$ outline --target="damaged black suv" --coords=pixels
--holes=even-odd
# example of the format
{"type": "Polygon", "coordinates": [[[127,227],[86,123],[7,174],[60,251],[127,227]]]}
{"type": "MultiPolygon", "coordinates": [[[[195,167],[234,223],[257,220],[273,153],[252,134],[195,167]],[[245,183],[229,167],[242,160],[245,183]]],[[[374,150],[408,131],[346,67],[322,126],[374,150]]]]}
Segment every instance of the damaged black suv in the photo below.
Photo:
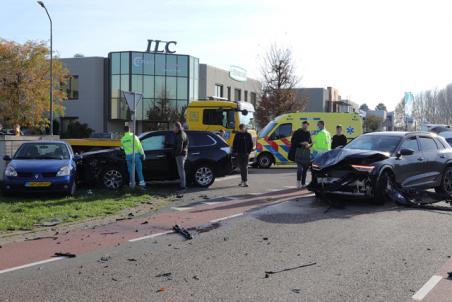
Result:
{"type": "Polygon", "coordinates": [[[401,194],[414,194],[422,190],[435,189],[436,193],[442,195],[445,199],[450,200],[452,196],[452,148],[443,138],[433,133],[421,132],[377,132],[362,135],[351,142],[343,148],[329,151],[317,157],[312,164],[312,181],[308,188],[319,197],[324,197],[338,195],[346,195],[356,197],[370,198],[376,203],[383,203],[394,198],[393,192],[401,192],[401,194]]]}

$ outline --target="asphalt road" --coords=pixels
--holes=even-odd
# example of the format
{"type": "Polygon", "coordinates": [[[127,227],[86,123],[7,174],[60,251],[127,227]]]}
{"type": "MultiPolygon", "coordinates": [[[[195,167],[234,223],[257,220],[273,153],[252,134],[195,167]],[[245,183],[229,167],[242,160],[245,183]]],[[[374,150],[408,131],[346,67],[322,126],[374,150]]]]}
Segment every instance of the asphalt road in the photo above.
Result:
{"type": "MultiPolygon", "coordinates": [[[[309,196],[302,196],[287,201],[260,206],[241,215],[194,231],[194,240],[187,241],[177,234],[170,234],[91,252],[72,258],[0,274],[0,301],[408,301],[447,261],[452,252],[452,215],[448,206],[435,210],[401,208],[392,204],[376,206],[364,201],[347,201],[345,209],[329,209],[326,204],[309,196]],[[275,272],[290,268],[294,269],[272,274],[265,271],[275,272]]],[[[178,207],[196,207],[205,200],[226,196],[241,198],[251,193],[276,192],[294,185],[294,170],[274,169],[270,170],[253,170],[250,179],[250,188],[237,188],[239,178],[231,177],[216,183],[207,192],[192,191],[176,201],[178,207]]],[[[442,280],[445,289],[452,281],[442,280]]],[[[237,201],[231,198],[225,205],[237,201]]],[[[168,212],[181,210],[167,209],[168,212]]]]}

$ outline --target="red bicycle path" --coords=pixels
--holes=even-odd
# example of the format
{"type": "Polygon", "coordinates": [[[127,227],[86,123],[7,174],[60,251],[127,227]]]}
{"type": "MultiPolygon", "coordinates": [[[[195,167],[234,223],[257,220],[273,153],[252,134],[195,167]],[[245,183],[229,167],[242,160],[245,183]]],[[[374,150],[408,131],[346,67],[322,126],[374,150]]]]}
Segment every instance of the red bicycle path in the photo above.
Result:
{"type": "Polygon", "coordinates": [[[194,207],[186,207],[187,210],[164,212],[148,216],[134,217],[129,217],[123,220],[104,225],[83,229],[77,229],[55,234],[48,237],[39,237],[6,244],[0,248],[0,274],[15,268],[51,259],[57,253],[70,253],[78,256],[90,252],[115,246],[147,236],[170,232],[175,223],[188,229],[202,226],[224,218],[229,218],[266,205],[291,200],[311,194],[310,192],[290,189],[253,196],[245,196],[240,199],[231,200],[226,197],[216,200],[209,200],[208,204],[202,203],[194,207]]]}

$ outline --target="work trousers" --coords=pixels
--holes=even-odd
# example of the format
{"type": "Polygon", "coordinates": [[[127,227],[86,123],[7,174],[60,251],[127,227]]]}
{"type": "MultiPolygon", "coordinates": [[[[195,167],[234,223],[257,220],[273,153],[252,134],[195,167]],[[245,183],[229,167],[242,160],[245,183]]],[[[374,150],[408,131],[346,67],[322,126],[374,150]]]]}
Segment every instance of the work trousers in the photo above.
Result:
{"type": "Polygon", "coordinates": [[[241,174],[241,178],[242,182],[247,182],[248,180],[248,170],[249,158],[249,154],[238,154],[237,156],[237,160],[238,166],[240,170],[241,174]]]}
{"type": "Polygon", "coordinates": [[[302,163],[297,162],[297,181],[300,181],[301,179],[302,185],[305,185],[306,183],[306,179],[307,173],[309,166],[308,164],[302,163]]]}
{"type": "Polygon", "coordinates": [[[186,187],[186,175],[184,165],[185,167],[185,163],[187,156],[185,155],[178,155],[180,156],[176,156],[176,161],[178,173],[180,180],[180,187],[181,189],[185,189],[186,187]]]}
{"type": "MultiPolygon", "coordinates": [[[[135,171],[137,176],[140,183],[144,182],[144,178],[142,170],[142,155],[138,153],[135,153],[135,171]]],[[[127,166],[129,175],[129,180],[131,183],[132,177],[132,168],[133,158],[133,154],[127,154],[126,157],[127,166]]]]}

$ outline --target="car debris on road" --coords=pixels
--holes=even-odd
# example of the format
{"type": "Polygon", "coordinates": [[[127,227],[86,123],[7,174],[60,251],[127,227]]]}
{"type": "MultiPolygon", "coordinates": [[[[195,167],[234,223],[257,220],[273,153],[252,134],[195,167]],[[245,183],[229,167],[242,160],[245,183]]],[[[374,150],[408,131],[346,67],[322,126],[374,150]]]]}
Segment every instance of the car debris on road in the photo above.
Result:
{"type": "Polygon", "coordinates": [[[173,228],[174,232],[178,233],[185,237],[188,241],[189,240],[193,239],[192,235],[184,228],[176,224],[173,228]]]}
{"type": "Polygon", "coordinates": [[[269,278],[269,275],[293,270],[306,267],[312,266],[318,264],[315,262],[307,264],[306,264],[295,267],[289,268],[284,269],[276,271],[265,271],[265,278],[269,278]]]}

